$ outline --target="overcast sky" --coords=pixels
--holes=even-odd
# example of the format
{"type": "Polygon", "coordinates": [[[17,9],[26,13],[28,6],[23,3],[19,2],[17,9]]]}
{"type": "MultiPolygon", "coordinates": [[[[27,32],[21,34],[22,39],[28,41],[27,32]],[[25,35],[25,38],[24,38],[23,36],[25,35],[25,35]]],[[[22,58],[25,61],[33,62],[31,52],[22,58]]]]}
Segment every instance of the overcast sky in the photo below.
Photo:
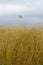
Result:
{"type": "Polygon", "coordinates": [[[14,25],[19,23],[20,24],[33,24],[36,23],[34,24],[39,23],[43,23],[43,0],[0,0],[0,25],[14,25]],[[22,15],[23,17],[21,20],[19,17],[19,15],[22,15]]]}

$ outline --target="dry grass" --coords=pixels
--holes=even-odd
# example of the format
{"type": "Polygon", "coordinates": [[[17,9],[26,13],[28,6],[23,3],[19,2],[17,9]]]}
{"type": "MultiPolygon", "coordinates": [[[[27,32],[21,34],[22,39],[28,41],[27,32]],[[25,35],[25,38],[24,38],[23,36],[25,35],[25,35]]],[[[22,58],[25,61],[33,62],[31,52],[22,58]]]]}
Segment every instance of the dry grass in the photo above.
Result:
{"type": "Polygon", "coordinates": [[[29,29],[21,27],[14,27],[16,28],[8,29],[0,28],[0,65],[43,65],[43,29],[40,29],[36,28],[38,29],[29,28],[29,29]]]}

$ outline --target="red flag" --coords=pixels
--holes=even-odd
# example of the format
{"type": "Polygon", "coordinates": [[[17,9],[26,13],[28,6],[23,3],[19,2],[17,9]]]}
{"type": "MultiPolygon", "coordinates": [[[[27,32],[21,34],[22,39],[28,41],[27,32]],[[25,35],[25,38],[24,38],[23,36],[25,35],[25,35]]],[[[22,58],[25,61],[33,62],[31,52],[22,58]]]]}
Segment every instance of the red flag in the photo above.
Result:
{"type": "Polygon", "coordinates": [[[18,17],[22,19],[23,18],[21,15],[18,17]]]}

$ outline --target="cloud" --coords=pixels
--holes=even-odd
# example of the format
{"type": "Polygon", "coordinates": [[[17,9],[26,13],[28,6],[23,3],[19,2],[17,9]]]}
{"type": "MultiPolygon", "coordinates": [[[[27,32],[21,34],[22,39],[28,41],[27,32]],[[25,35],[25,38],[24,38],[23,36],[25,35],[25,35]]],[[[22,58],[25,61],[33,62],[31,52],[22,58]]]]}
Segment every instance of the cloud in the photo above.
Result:
{"type": "Polygon", "coordinates": [[[6,20],[8,20],[11,21],[11,18],[12,18],[12,21],[14,19],[14,21],[20,21],[19,18],[17,18],[17,15],[21,14],[20,15],[23,15],[24,18],[23,18],[23,20],[21,20],[23,24],[23,21],[24,21],[24,23],[27,23],[28,21],[30,21],[30,23],[38,22],[39,23],[39,22],[43,22],[43,0],[0,0],[0,17],[2,15],[1,19],[3,17],[4,20],[4,15],[6,17],[6,20]],[[6,16],[5,15],[6,15],[6,16]]]}
{"type": "Polygon", "coordinates": [[[27,7],[23,5],[15,4],[17,5],[7,4],[0,4],[0,15],[1,15],[5,14],[3,15],[7,14],[11,14],[20,13],[26,11],[27,11],[27,7]]]}
{"type": "Polygon", "coordinates": [[[17,1],[13,0],[0,0],[0,2],[2,2],[0,5],[0,15],[6,14],[10,14],[21,13],[26,14],[32,16],[37,16],[35,15],[39,16],[37,15],[43,15],[43,7],[42,9],[43,4],[43,0],[15,0],[17,1]],[[13,3],[13,4],[12,5],[12,3],[13,3]]]}

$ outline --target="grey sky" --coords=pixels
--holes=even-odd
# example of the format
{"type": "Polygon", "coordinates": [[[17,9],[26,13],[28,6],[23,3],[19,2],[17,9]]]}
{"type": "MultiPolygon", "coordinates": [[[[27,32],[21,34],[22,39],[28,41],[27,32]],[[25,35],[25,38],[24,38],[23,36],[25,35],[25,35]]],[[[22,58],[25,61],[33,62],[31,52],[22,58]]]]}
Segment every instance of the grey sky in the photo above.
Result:
{"type": "Polygon", "coordinates": [[[25,24],[32,23],[30,24],[43,22],[43,0],[0,0],[0,25],[3,25],[1,24],[6,25],[11,25],[19,23],[17,22],[22,23],[23,24],[24,23],[25,24]],[[23,19],[21,20],[19,19],[19,15],[22,15],[23,17],[23,19]],[[21,21],[22,22],[20,22],[20,21],[21,21]]]}

